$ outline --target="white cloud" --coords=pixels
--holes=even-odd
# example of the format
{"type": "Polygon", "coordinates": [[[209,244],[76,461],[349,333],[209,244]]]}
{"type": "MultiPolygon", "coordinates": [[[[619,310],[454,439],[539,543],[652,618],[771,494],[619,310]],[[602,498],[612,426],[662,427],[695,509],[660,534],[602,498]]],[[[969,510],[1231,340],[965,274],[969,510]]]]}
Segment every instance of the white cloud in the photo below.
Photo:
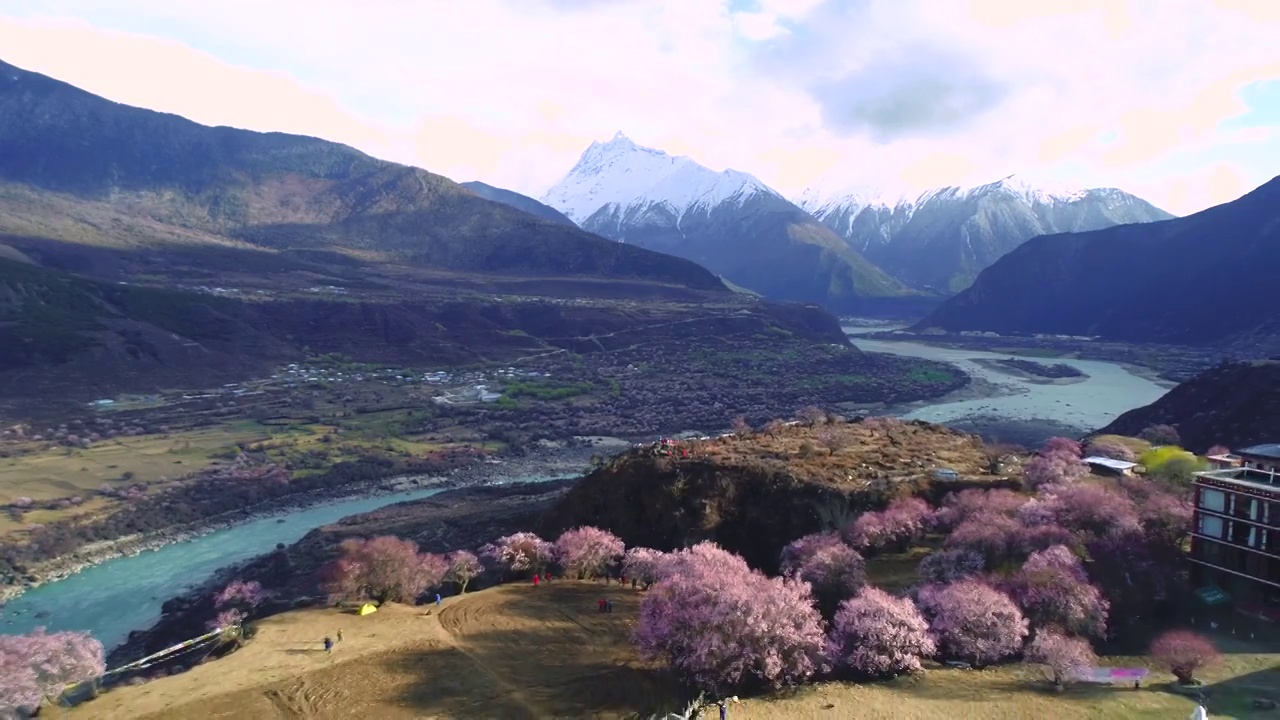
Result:
{"type": "Polygon", "coordinates": [[[1195,210],[1209,195],[1184,191],[1187,183],[1254,186],[1276,171],[1261,159],[1280,154],[1275,135],[1227,136],[1217,124],[1246,110],[1233,93],[1251,80],[1280,76],[1280,16],[1272,0],[970,0],[572,0],[308,0],[221,0],[217,3],[129,0],[0,0],[0,57],[119,100],[186,114],[199,121],[318,134],[463,180],[474,178],[536,195],[560,177],[589,142],[623,130],[637,141],[692,155],[706,165],[748,170],[787,193],[815,182],[910,184],[983,181],[1014,172],[1069,176],[1075,181],[1133,189],[1176,211],[1195,210]],[[1256,152],[1214,152],[1242,143],[1256,152]]]}

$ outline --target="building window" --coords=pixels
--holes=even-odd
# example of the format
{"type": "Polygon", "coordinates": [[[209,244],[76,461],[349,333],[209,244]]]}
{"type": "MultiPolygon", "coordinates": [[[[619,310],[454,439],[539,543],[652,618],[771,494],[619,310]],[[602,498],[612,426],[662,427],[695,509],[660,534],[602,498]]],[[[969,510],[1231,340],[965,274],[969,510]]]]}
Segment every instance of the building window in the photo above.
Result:
{"type": "Polygon", "coordinates": [[[1226,496],[1222,491],[1209,489],[1201,489],[1200,506],[1205,509],[1216,512],[1224,512],[1226,507],[1226,496]]]}
{"type": "Polygon", "coordinates": [[[1217,538],[1223,538],[1223,519],[1213,516],[1201,515],[1199,519],[1199,525],[1198,532],[1205,536],[1217,538]]]}

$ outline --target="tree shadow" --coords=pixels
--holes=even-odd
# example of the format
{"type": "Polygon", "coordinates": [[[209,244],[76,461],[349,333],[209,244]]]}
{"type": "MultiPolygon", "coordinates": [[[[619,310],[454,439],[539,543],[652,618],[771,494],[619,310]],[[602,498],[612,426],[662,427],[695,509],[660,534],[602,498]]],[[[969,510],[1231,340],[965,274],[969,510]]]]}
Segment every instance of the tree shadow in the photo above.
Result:
{"type": "Polygon", "coordinates": [[[291,648],[284,650],[284,653],[288,655],[319,655],[330,654],[322,648],[291,648]]]}

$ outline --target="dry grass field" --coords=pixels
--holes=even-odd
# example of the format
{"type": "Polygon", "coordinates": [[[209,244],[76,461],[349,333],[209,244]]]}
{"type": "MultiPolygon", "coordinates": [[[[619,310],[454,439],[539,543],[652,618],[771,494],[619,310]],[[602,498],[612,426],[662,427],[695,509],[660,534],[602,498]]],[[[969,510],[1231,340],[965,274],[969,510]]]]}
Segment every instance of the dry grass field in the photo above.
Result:
{"type": "MultiPolygon", "coordinates": [[[[514,584],[446,600],[442,608],[391,605],[368,617],[358,617],[332,609],[311,609],[273,617],[261,622],[258,635],[242,650],[179,675],[112,690],[93,701],[52,716],[92,719],[167,720],[230,718],[280,719],[363,718],[622,718],[680,706],[676,693],[661,673],[637,658],[627,639],[641,593],[613,585],[567,582],[539,586],[514,584]],[[342,627],[345,637],[330,656],[321,651],[321,639],[342,627]],[[601,615],[594,604],[602,595],[615,598],[615,613],[601,615]]],[[[1185,718],[1194,707],[1192,701],[1156,687],[1165,677],[1156,672],[1151,689],[1076,687],[1058,695],[1040,688],[1029,668],[1010,666],[981,671],[936,669],[921,678],[876,684],[825,683],[773,698],[749,698],[732,708],[733,719],[787,720],[809,718],[957,719],[1185,718]]],[[[1280,655],[1236,654],[1206,679],[1214,682],[1238,677],[1242,687],[1213,689],[1212,716],[1216,718],[1271,718],[1276,712],[1249,710],[1249,687],[1275,686],[1280,678],[1280,655]]],[[[1108,665],[1143,663],[1141,658],[1107,658],[1108,665]]]]}
{"type": "MultiPolygon", "coordinates": [[[[991,454],[978,437],[939,426],[875,418],[862,422],[825,424],[813,427],[800,424],[770,428],[742,437],[727,437],[688,443],[694,457],[708,457],[725,468],[774,461],[785,461],[789,473],[798,478],[841,485],[871,477],[902,478],[927,475],[934,468],[950,468],[967,478],[987,477],[991,454]]],[[[1018,468],[1010,466],[1005,472],[1012,475],[1018,468]]]]}

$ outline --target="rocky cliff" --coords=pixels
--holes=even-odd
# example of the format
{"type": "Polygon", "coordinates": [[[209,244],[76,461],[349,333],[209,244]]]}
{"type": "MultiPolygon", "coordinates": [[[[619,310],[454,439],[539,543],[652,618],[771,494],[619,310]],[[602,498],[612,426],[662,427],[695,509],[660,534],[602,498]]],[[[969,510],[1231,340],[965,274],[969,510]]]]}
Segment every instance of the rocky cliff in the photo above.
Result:
{"type": "Polygon", "coordinates": [[[539,527],[544,537],[554,537],[567,528],[593,524],[618,534],[629,545],[669,550],[710,539],[746,558],[751,565],[774,572],[783,546],[802,535],[843,526],[865,510],[880,509],[898,495],[918,495],[935,502],[944,494],[964,487],[1019,484],[1015,476],[989,474],[990,454],[979,438],[934,424],[877,419],[844,423],[782,426],[744,436],[688,441],[668,449],[643,446],[621,455],[578,482],[543,518],[539,527]],[[933,469],[956,469],[959,481],[935,481],[933,469]]]}

